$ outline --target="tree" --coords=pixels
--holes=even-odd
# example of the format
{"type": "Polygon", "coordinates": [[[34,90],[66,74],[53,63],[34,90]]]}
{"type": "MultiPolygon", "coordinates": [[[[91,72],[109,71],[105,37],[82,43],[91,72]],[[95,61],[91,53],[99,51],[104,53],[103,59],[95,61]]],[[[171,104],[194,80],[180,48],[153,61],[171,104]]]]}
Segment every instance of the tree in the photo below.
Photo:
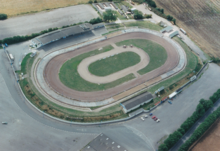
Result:
{"type": "Polygon", "coordinates": [[[143,16],[141,12],[137,10],[136,10],[132,13],[134,13],[134,19],[143,19],[143,16]]]}
{"type": "Polygon", "coordinates": [[[172,21],[173,17],[169,15],[167,15],[167,20],[172,21]]]}
{"type": "Polygon", "coordinates": [[[90,1],[87,3],[91,4],[94,2],[92,0],[88,0],[90,1]]]}
{"type": "Polygon", "coordinates": [[[168,149],[166,145],[165,144],[161,144],[158,149],[158,151],[168,151],[168,149]]]}
{"type": "Polygon", "coordinates": [[[117,19],[116,14],[116,12],[111,10],[107,10],[107,11],[103,13],[103,18],[105,22],[114,21],[117,19]]]}
{"type": "Polygon", "coordinates": [[[97,0],[94,0],[94,3],[97,3],[97,0]]]}
{"type": "Polygon", "coordinates": [[[172,21],[175,25],[176,23],[176,19],[173,18],[172,21]]]}
{"type": "Polygon", "coordinates": [[[7,19],[7,15],[5,14],[0,14],[0,20],[4,20],[7,19]]]}

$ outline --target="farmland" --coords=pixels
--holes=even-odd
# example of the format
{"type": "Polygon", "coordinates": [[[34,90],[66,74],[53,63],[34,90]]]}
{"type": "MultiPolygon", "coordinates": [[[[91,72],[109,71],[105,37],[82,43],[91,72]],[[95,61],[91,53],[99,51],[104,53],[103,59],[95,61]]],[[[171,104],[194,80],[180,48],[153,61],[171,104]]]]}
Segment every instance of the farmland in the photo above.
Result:
{"type": "Polygon", "coordinates": [[[190,38],[195,41],[198,46],[208,54],[211,56],[215,56],[220,57],[220,50],[219,52],[220,42],[219,44],[220,37],[219,30],[220,26],[219,22],[220,16],[220,0],[155,0],[158,6],[159,7],[164,8],[165,12],[165,13],[170,14],[176,18],[177,20],[177,25],[180,27],[184,28],[187,32],[190,38]]]}
{"type": "Polygon", "coordinates": [[[188,150],[191,151],[208,151],[206,150],[214,151],[218,151],[220,147],[219,140],[220,142],[219,134],[220,136],[220,119],[218,119],[210,128],[199,140],[195,145],[196,146],[191,146],[193,147],[188,150]]]}
{"type": "Polygon", "coordinates": [[[4,13],[9,15],[7,16],[15,16],[15,15],[35,12],[46,10],[50,10],[51,9],[63,7],[80,4],[81,3],[86,3],[89,1],[87,0],[64,0],[60,1],[54,0],[48,0],[44,1],[40,0],[18,0],[20,1],[14,0],[2,0],[1,3],[0,8],[1,12],[0,13],[4,13]]]}

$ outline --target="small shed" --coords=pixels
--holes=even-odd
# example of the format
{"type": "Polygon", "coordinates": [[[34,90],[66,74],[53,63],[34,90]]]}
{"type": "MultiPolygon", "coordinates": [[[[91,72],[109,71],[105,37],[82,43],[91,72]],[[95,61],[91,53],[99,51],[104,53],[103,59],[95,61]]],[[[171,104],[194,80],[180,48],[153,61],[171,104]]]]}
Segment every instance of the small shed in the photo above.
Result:
{"type": "Polygon", "coordinates": [[[135,10],[138,10],[135,8],[131,8],[131,10],[132,14],[135,10]]]}
{"type": "Polygon", "coordinates": [[[172,31],[173,29],[173,27],[169,26],[167,26],[167,27],[161,30],[160,32],[163,33],[167,32],[168,33],[172,31]]]}
{"type": "Polygon", "coordinates": [[[177,31],[174,32],[169,35],[170,38],[172,38],[177,35],[179,35],[179,32],[177,31]]]}

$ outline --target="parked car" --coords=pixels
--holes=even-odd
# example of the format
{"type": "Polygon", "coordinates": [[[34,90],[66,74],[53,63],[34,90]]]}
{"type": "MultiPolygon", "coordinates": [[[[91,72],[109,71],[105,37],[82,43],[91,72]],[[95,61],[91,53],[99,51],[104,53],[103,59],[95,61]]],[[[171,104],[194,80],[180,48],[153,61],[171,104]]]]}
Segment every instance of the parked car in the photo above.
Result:
{"type": "Polygon", "coordinates": [[[155,117],[154,120],[155,121],[159,118],[155,117]]]}
{"type": "Polygon", "coordinates": [[[151,116],[154,114],[152,113],[148,114],[151,116]]]}
{"type": "Polygon", "coordinates": [[[5,46],[8,47],[7,43],[5,43],[5,46]]]}
{"type": "Polygon", "coordinates": [[[160,119],[157,119],[156,123],[157,121],[157,123],[160,122],[160,119]]]}
{"type": "Polygon", "coordinates": [[[171,104],[173,103],[169,100],[167,101],[171,104]]]}
{"type": "Polygon", "coordinates": [[[144,117],[140,117],[142,118],[140,119],[144,121],[145,120],[144,117]]]}
{"type": "Polygon", "coordinates": [[[2,122],[2,124],[7,125],[7,122],[2,122]]]}
{"type": "Polygon", "coordinates": [[[148,118],[148,115],[146,114],[143,116],[146,118],[148,118]]]}
{"type": "Polygon", "coordinates": [[[156,116],[153,116],[152,119],[156,118],[156,116]]]}

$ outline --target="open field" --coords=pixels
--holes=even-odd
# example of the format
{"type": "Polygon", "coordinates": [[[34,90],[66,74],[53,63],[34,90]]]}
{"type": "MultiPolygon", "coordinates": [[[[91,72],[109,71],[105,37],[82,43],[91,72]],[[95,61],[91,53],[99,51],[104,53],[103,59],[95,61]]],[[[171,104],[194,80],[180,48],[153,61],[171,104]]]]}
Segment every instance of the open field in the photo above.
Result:
{"type": "Polygon", "coordinates": [[[100,85],[93,83],[91,83],[85,80],[81,77],[77,71],[77,68],[81,61],[86,58],[100,53],[109,51],[114,48],[111,46],[107,46],[100,50],[96,50],[83,54],[71,59],[64,63],[60,70],[59,77],[61,82],[68,87],[75,90],[88,92],[89,91],[94,91],[103,90],[114,87],[116,86],[132,79],[136,77],[132,74],[130,74],[122,78],[110,83],[104,84],[100,84],[100,85]]]}
{"type": "Polygon", "coordinates": [[[131,44],[136,47],[140,48],[146,52],[149,56],[150,60],[149,64],[144,68],[138,71],[138,73],[142,75],[151,71],[163,65],[167,59],[167,54],[165,49],[160,45],[154,42],[148,40],[140,39],[130,39],[132,40],[127,40],[120,42],[117,43],[118,46],[128,45],[132,45],[131,44]]]}
{"type": "Polygon", "coordinates": [[[20,0],[22,1],[12,0],[8,1],[6,0],[2,0],[1,3],[0,7],[1,13],[4,13],[9,15],[10,16],[18,15],[19,14],[23,14],[29,12],[36,12],[45,10],[49,10],[51,9],[64,7],[68,6],[75,5],[83,3],[87,3],[89,1],[87,0],[64,0],[60,1],[54,0],[41,1],[37,0],[20,0]]]}
{"type": "Polygon", "coordinates": [[[121,53],[112,57],[111,57],[94,62],[89,65],[89,69],[90,73],[91,73],[98,76],[106,76],[124,69],[134,65],[140,62],[140,56],[133,52],[125,52],[121,53]]]}
{"type": "Polygon", "coordinates": [[[219,151],[220,147],[220,142],[219,144],[220,139],[219,134],[220,136],[220,119],[217,119],[215,123],[211,126],[199,140],[195,146],[192,148],[188,150],[191,151],[219,151]]]}
{"type": "Polygon", "coordinates": [[[173,16],[177,19],[177,25],[185,30],[191,39],[193,39],[201,49],[207,53],[211,56],[212,55],[220,57],[220,50],[219,52],[220,44],[219,42],[220,38],[219,30],[220,26],[219,22],[220,16],[220,5],[219,0],[155,0],[158,6],[164,8],[164,9],[167,14],[171,14],[173,16]]]}

